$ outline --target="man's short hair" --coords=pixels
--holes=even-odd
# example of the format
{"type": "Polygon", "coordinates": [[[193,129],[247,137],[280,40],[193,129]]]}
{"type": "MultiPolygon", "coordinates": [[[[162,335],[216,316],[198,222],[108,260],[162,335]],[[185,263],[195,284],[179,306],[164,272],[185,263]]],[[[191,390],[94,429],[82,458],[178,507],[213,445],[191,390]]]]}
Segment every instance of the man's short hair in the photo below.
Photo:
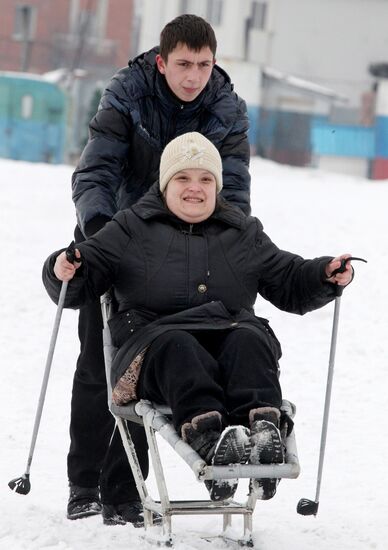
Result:
{"type": "Polygon", "coordinates": [[[160,39],[160,55],[166,62],[169,54],[173,51],[180,42],[185,45],[191,50],[198,51],[205,47],[209,47],[215,57],[217,47],[217,43],[214,31],[210,24],[204,19],[196,15],[188,14],[184,14],[177,17],[165,25],[161,32],[160,39]]]}

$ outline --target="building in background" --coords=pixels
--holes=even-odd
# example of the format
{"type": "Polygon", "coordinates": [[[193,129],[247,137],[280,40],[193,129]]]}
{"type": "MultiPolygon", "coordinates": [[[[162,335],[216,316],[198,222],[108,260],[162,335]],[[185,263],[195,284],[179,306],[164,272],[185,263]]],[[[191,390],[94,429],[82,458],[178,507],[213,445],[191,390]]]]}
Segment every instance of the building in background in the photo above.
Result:
{"type": "MultiPolygon", "coordinates": [[[[117,69],[127,64],[135,48],[134,42],[135,35],[132,31],[133,18],[133,0],[1,0],[0,35],[0,71],[7,71],[40,75],[52,84],[56,83],[65,90],[68,96],[68,125],[66,155],[66,161],[76,159],[87,137],[87,125],[91,102],[97,87],[101,88],[117,69]]],[[[13,148],[5,147],[0,146],[0,151],[13,151],[13,148]]],[[[37,113],[31,112],[31,118],[35,117],[37,113]]],[[[9,126],[9,133],[14,130],[9,126]]]]}
{"type": "Polygon", "coordinates": [[[40,76],[27,73],[7,72],[0,72],[0,157],[33,162],[63,163],[65,150],[67,111],[67,98],[65,92],[55,84],[49,82],[40,76]]]}
{"type": "Polygon", "coordinates": [[[381,141],[388,126],[388,110],[384,107],[388,102],[382,98],[387,92],[369,72],[369,65],[386,59],[388,48],[388,2],[380,0],[164,0],[142,0],[142,24],[139,39],[139,51],[145,50],[157,43],[160,30],[166,22],[181,13],[195,13],[206,18],[214,27],[218,41],[218,61],[229,72],[237,92],[246,99],[251,122],[251,148],[261,155],[287,164],[316,166],[379,178],[388,178],[388,143],[381,141]]]}
{"type": "Polygon", "coordinates": [[[116,68],[127,64],[132,47],[133,0],[1,0],[0,34],[0,68],[4,71],[21,71],[41,74],[56,69],[65,67],[71,70],[88,67],[103,75],[116,68]]]}
{"type": "Polygon", "coordinates": [[[96,97],[117,69],[127,64],[129,58],[156,45],[159,41],[159,33],[166,23],[181,13],[195,13],[207,19],[215,30],[219,44],[217,59],[230,75],[236,90],[247,102],[251,128],[249,136],[252,152],[283,163],[301,166],[316,166],[380,179],[388,178],[388,72],[369,71],[370,65],[385,64],[388,48],[388,0],[43,0],[2,0],[0,23],[0,71],[15,71],[38,74],[64,88],[68,97],[67,161],[76,160],[87,138],[87,124],[96,105],[96,97]]]}

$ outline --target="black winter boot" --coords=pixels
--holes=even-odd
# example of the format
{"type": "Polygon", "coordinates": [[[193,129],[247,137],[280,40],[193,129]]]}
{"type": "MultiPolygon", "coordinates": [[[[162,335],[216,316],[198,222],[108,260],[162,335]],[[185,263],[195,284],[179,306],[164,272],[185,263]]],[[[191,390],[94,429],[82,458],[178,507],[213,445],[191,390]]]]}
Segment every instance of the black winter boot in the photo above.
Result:
{"type": "MultiPolygon", "coordinates": [[[[252,409],[249,414],[249,418],[251,429],[251,447],[250,464],[266,464],[283,463],[284,459],[283,452],[283,446],[279,428],[280,416],[280,412],[277,408],[271,407],[261,407],[263,408],[252,409]]],[[[260,500],[268,500],[275,495],[279,479],[262,478],[260,479],[251,480],[250,489],[254,490],[260,500]]]]}
{"type": "MultiPolygon", "coordinates": [[[[183,439],[204,459],[207,464],[222,465],[226,465],[246,462],[249,456],[250,448],[249,432],[246,427],[238,426],[229,426],[222,433],[222,415],[217,411],[211,411],[195,417],[189,422],[184,424],[181,429],[183,439]]],[[[237,488],[238,479],[232,479],[230,480],[206,480],[205,484],[212,500],[219,501],[232,498],[237,488]]]]}
{"type": "Polygon", "coordinates": [[[99,487],[88,488],[80,487],[70,483],[70,493],[67,508],[67,518],[71,520],[79,519],[100,514],[102,508],[100,500],[99,491],[99,487]]]}
{"type": "Polygon", "coordinates": [[[182,425],[181,430],[182,439],[188,443],[200,456],[207,464],[211,464],[215,449],[223,428],[222,415],[217,411],[211,411],[194,417],[191,421],[182,425]]]}
{"type": "MultiPolygon", "coordinates": [[[[102,509],[103,523],[106,525],[124,525],[127,523],[131,523],[137,528],[144,527],[144,510],[140,500],[133,500],[126,503],[118,504],[103,504],[102,509]]],[[[160,514],[153,512],[153,521],[154,525],[159,525],[162,521],[162,517],[160,514]]]]}

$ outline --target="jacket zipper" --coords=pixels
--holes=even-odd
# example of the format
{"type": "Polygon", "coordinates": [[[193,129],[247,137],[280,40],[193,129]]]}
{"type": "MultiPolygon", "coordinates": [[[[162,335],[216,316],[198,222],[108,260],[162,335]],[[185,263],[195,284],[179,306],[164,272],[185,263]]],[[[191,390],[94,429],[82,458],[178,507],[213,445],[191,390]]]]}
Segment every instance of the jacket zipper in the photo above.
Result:
{"type": "Polygon", "coordinates": [[[175,113],[170,117],[167,132],[167,140],[166,144],[170,142],[175,135],[176,131],[176,120],[177,122],[178,113],[184,109],[184,105],[181,104],[179,107],[179,111],[175,111],[175,113]]]}
{"type": "Polygon", "coordinates": [[[190,283],[189,278],[190,270],[189,257],[190,259],[189,251],[189,247],[190,243],[189,239],[193,232],[193,224],[189,224],[189,230],[186,234],[186,248],[187,260],[186,264],[187,268],[186,274],[187,292],[187,307],[190,307],[190,283]]]}

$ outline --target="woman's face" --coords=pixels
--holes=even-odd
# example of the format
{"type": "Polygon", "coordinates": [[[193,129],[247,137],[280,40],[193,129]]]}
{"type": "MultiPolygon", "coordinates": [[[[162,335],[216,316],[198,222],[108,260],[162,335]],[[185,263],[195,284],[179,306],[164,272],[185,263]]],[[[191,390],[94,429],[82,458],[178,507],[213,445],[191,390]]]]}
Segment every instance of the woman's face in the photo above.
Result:
{"type": "Polygon", "coordinates": [[[188,223],[198,223],[207,219],[214,211],[216,203],[216,180],[213,174],[209,171],[195,168],[196,169],[185,169],[175,174],[170,180],[166,188],[165,195],[166,204],[170,211],[174,213],[177,217],[188,223]]]}

